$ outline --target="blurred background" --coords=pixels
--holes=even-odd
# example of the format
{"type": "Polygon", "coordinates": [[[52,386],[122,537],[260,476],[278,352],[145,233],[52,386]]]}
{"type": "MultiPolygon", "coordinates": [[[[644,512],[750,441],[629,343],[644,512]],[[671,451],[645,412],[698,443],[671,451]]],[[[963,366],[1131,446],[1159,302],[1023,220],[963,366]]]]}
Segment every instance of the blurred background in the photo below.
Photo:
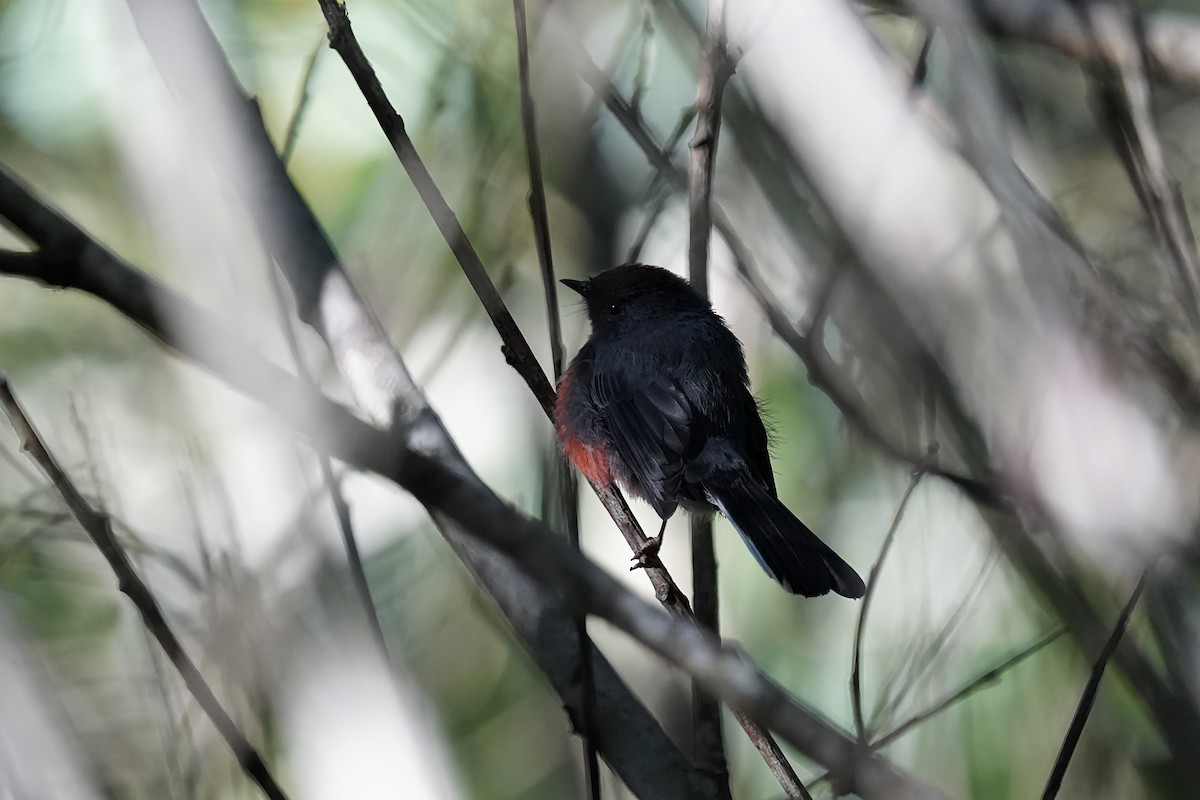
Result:
{"type": "MultiPolygon", "coordinates": [[[[1199,353],[1153,227],[1122,164],[1092,71],[1071,54],[990,24],[969,35],[1004,117],[1011,154],[1090,260],[1115,314],[1152,336],[1179,382],[1166,387],[1069,279],[1027,293],[1054,308],[1144,423],[1149,474],[1173,476],[1158,539],[1123,528],[1095,549],[1071,528],[1103,510],[1071,480],[1045,482],[1045,469],[1075,470],[1071,458],[1026,464],[997,442],[1028,419],[993,426],[972,393],[956,406],[954,347],[933,347],[877,272],[750,82],[735,74],[727,92],[714,191],[749,255],[740,262],[713,236],[712,302],[742,341],[773,431],[776,476],[785,502],[866,577],[891,530],[895,541],[879,574],[861,643],[864,731],[873,742],[1000,666],[993,679],[884,746],[882,755],[950,796],[1000,800],[1040,794],[1103,640],[1066,611],[1083,603],[1108,630],[1133,588],[1146,553],[1171,547],[1169,578],[1133,616],[1131,633],[1186,723],[1198,718],[1195,560],[1190,560],[1193,420],[1183,403],[1199,353]],[[823,332],[817,354],[796,351],[815,319],[823,332]],[[991,502],[961,488],[969,476],[989,485],[991,502]],[[1069,581],[1072,601],[1055,602],[1053,582],[1069,581]],[[933,463],[962,482],[912,471],[933,463]],[[1004,544],[1034,541],[1032,562],[1004,544]],[[782,312],[773,328],[764,295],[782,312]],[[991,448],[980,457],[971,429],[991,448]]],[[[0,280],[0,365],[66,469],[113,523],[193,655],[296,798],[443,797],[544,800],[584,796],[583,759],[562,704],[414,500],[383,480],[337,466],[389,647],[406,680],[397,683],[377,658],[350,589],[333,508],[313,453],[266,410],[163,349],[101,301],[7,277],[0,280]]],[[[294,181],[470,463],[501,497],[562,530],[551,474],[558,452],[541,409],[501,354],[493,328],[327,37],[317,0],[202,0],[200,6],[241,86],[254,99],[294,181]]],[[[247,209],[220,169],[201,103],[165,83],[121,0],[0,0],[0,163],[122,257],[223,315],[269,357],[292,370],[268,259],[247,209]]],[[[4,429],[0,452],[0,798],[233,798],[257,796],[56,494],[4,429]]],[[[555,261],[560,275],[577,278],[632,259],[686,273],[687,199],[655,166],[585,78],[597,64],[644,129],[686,169],[704,5],[686,0],[577,2],[530,3],[531,60],[555,261]]],[[[351,0],[353,28],[415,143],[547,370],[546,310],[530,218],[511,7],[481,0],[351,0]]],[[[840,727],[854,731],[849,672],[862,602],[790,597],[763,574],[724,520],[716,520],[722,630],[784,687],[840,727]]],[[[1190,797],[1176,746],[1136,678],[1110,670],[1064,785],[1062,797],[1190,797]]],[[[957,52],[902,8],[882,3],[855,7],[899,77],[919,73],[922,113],[940,131],[973,122],[955,84],[957,52]]],[[[590,624],[595,641],[686,753],[691,690],[686,677],[602,623],[590,624]]],[[[1186,209],[1200,203],[1200,84],[1153,69],[1153,116],[1186,209]]],[[[644,597],[654,595],[598,501],[582,492],[582,545],[588,556],[644,597]]],[[[725,720],[732,797],[765,800],[781,790],[736,725],[725,720]]],[[[300,346],[322,389],[344,401],[349,396],[319,339],[301,325],[300,346]]],[[[685,590],[690,587],[687,526],[677,514],[661,557],[685,590]]],[[[1087,459],[1113,459],[1116,486],[1138,485],[1144,466],[1121,442],[1087,459]]],[[[1177,14],[1181,31],[1200,25],[1200,2],[1142,3],[1147,15],[1177,14]]],[[[582,305],[560,297],[568,354],[588,335],[582,305]]],[[[1001,363],[977,395],[1002,398],[1012,378],[1001,363]]],[[[849,105],[857,88],[849,75],[820,77],[849,105]]],[[[806,782],[826,770],[785,746],[806,782]]],[[[1069,406],[1102,438],[1110,417],[1069,406]]],[[[605,770],[603,797],[633,796],[605,770]]],[[[2,232],[6,249],[29,247],[15,231],[2,232]]],[[[651,508],[634,504],[648,531],[658,526],[651,508]]],[[[946,140],[969,152],[973,141],[960,130],[946,140]]]]}

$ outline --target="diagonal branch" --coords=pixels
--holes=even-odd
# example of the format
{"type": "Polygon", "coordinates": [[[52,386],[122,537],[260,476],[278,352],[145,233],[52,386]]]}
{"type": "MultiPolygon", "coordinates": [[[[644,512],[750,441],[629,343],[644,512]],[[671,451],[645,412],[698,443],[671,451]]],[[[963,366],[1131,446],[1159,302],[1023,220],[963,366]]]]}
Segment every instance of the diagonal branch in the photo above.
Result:
{"type": "Polygon", "coordinates": [[[1185,315],[1194,328],[1200,329],[1200,261],[1197,257],[1195,240],[1178,183],[1170,173],[1151,109],[1151,89],[1146,73],[1147,56],[1144,43],[1137,35],[1131,11],[1123,12],[1106,2],[1080,6],[1095,49],[1115,54],[1110,67],[1098,58],[1092,71],[1094,85],[1115,146],[1125,167],[1131,183],[1150,220],[1167,263],[1171,265],[1185,315]]]}
{"type": "Polygon", "coordinates": [[[150,589],[141,579],[124,549],[115,537],[109,518],[92,507],[84,498],[50,452],[17,401],[5,376],[0,375],[0,404],[21,441],[22,448],[54,484],[68,508],[108,563],[117,579],[120,591],[127,595],[141,616],[145,628],[156,640],[183,680],[189,692],[212,722],[243,770],[271,800],[287,800],[259,751],[253,746],[223,706],[171,627],[150,589]]]}
{"type": "Polygon", "coordinates": [[[866,592],[859,611],[854,640],[851,675],[851,694],[856,733],[860,742],[866,744],[869,738],[869,733],[866,728],[863,712],[861,675],[861,657],[866,624],[872,600],[877,590],[879,576],[909,502],[925,473],[919,471],[914,472],[900,501],[868,577],[866,592]]]}
{"type": "Polygon", "coordinates": [[[1129,599],[1123,609],[1108,639],[1098,655],[1048,780],[1042,796],[1043,800],[1052,800],[1056,796],[1094,704],[1106,667],[1116,650],[1126,629],[1130,617],[1145,587],[1151,571],[1148,567],[1138,581],[1129,599]]]}

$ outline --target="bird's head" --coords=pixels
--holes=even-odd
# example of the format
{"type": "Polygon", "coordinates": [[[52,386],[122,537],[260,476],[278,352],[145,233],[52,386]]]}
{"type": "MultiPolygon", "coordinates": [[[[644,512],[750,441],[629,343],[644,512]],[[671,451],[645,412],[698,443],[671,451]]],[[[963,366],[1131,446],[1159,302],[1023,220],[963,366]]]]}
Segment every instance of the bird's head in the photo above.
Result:
{"type": "Polygon", "coordinates": [[[694,290],[686,280],[663,268],[639,264],[626,264],[600,273],[587,280],[563,279],[561,283],[581,295],[585,300],[594,335],[610,338],[661,332],[672,325],[691,317],[711,311],[711,305],[694,290]]]}

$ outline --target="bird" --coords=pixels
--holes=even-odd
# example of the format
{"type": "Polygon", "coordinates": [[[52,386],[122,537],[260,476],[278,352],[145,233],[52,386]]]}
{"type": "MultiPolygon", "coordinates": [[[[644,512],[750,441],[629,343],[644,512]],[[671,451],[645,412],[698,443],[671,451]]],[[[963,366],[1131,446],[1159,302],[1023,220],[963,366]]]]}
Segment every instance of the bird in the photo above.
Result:
{"type": "Polygon", "coordinates": [[[656,554],[669,520],[678,508],[704,513],[719,511],[732,524],[765,572],[789,592],[811,598],[832,592],[848,598],[862,598],[866,589],[860,576],[779,500],[768,447],[768,435],[750,385],[742,344],[710,304],[687,281],[663,267],[626,263],[585,280],[565,279],[559,281],[584,299],[592,333],[557,382],[554,423],[564,456],[590,481],[604,485],[616,483],[653,506],[663,525],[640,556],[656,554]]]}

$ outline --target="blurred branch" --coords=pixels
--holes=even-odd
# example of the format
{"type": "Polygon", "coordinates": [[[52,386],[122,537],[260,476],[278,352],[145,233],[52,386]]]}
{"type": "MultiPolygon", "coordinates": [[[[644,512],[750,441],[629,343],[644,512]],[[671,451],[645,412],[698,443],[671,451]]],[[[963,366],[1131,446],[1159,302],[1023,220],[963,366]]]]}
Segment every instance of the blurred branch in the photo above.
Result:
{"type": "MultiPolygon", "coordinates": [[[[1023,40],[1052,47],[1084,63],[1121,64],[1131,53],[1112,42],[1096,42],[1090,34],[1086,20],[1079,14],[1081,5],[1071,0],[973,0],[971,5],[985,30],[994,36],[1023,40]]],[[[1143,15],[1143,38],[1149,65],[1154,73],[1168,80],[1191,87],[1200,87],[1200,20],[1191,14],[1171,11],[1156,11],[1143,15]]],[[[897,3],[881,2],[881,6],[895,11],[897,3]]]]}
{"type": "Polygon", "coordinates": [[[772,329],[804,364],[810,383],[825,394],[855,430],[887,456],[909,466],[915,471],[946,479],[975,501],[988,506],[999,506],[1005,502],[992,476],[990,480],[981,480],[943,466],[928,455],[915,452],[898,442],[875,421],[862,398],[853,389],[838,378],[836,366],[824,342],[824,331],[829,309],[841,275],[836,266],[831,267],[814,301],[806,331],[799,330],[784,307],[749,261],[748,255],[739,241],[731,245],[737,271],[765,314],[772,329]]]}
{"type": "Polygon", "coordinates": [[[120,591],[127,595],[140,614],[145,627],[153,636],[176,669],[193,697],[212,722],[234,755],[243,771],[272,800],[286,800],[287,796],[279,786],[258,750],[249,741],[223,706],[170,626],[151,591],[138,575],[128,556],[114,535],[108,516],[95,510],[84,498],[51,454],[12,393],[7,377],[0,374],[0,403],[20,441],[22,448],[54,484],[69,509],[108,563],[117,578],[120,591]]]}
{"type": "MultiPolygon", "coordinates": [[[[633,239],[625,259],[626,263],[636,263],[640,261],[640,254],[666,206],[669,196],[668,187],[661,171],[655,171],[642,194],[642,199],[638,204],[644,206],[653,198],[653,202],[633,239]]],[[[694,105],[683,109],[674,129],[667,138],[663,151],[673,155],[679,142],[683,137],[695,116],[696,110],[694,105]]],[[[599,103],[603,99],[601,95],[593,93],[591,101],[599,103]]]]}
{"type": "MultiPolygon", "coordinates": [[[[526,576],[558,593],[571,609],[600,616],[697,679],[710,692],[773,729],[810,758],[842,776],[864,798],[939,798],[942,793],[896,770],[883,759],[863,755],[849,737],[775,685],[741,653],[689,621],[667,614],[638,598],[539,523],[529,519],[495,496],[458,456],[438,449],[437,441],[446,435],[427,406],[410,424],[385,432],[364,422],[257,355],[227,322],[122,262],[0,170],[0,214],[47,249],[36,268],[25,274],[47,285],[83,290],[105,301],[162,342],[274,411],[281,420],[345,463],[377,473],[410,491],[436,518],[468,533],[458,545],[475,559],[470,563],[492,579],[499,563],[480,558],[478,545],[486,542],[526,576]],[[182,329],[199,333],[184,338],[182,329]]],[[[632,703],[603,658],[594,652],[601,709],[599,745],[627,785],[638,794],[656,798],[692,797],[687,766],[669,767],[680,760],[641,706],[632,703]]],[[[563,639],[572,628],[570,620],[539,608],[514,607],[514,597],[530,603],[537,599],[513,580],[496,588],[497,599],[519,630],[528,631],[532,619],[551,642],[533,636],[532,652],[559,665],[543,667],[564,700],[578,709],[577,687],[563,683],[563,639]]]]}
{"type": "Polygon", "coordinates": [[[317,67],[321,53],[325,50],[326,37],[321,37],[312,50],[306,64],[301,81],[300,93],[293,112],[288,124],[283,146],[280,150],[280,159],[285,165],[289,164],[293,155],[298,138],[300,129],[311,100],[311,87],[316,75],[317,67]]]}
{"type": "MultiPolygon", "coordinates": [[[[889,745],[909,731],[961,701],[980,691],[997,683],[1005,673],[1067,633],[1067,628],[1061,628],[1035,642],[970,681],[960,689],[925,710],[914,715],[884,735],[865,744],[872,752],[876,752],[889,745]]],[[[833,778],[831,773],[826,772],[809,782],[810,789],[833,778]]]]}
{"type": "Polygon", "coordinates": [[[924,475],[922,471],[913,472],[906,489],[902,496],[868,577],[865,596],[859,610],[854,639],[850,686],[856,734],[860,743],[866,744],[870,737],[864,721],[862,695],[861,668],[862,648],[867,620],[872,600],[877,589],[879,576],[909,502],[924,475]]]}
{"type": "Polygon", "coordinates": [[[1093,70],[1093,83],[1114,144],[1137,195],[1151,222],[1166,260],[1173,268],[1175,281],[1183,297],[1181,303],[1185,315],[1195,329],[1200,331],[1200,264],[1197,260],[1196,244],[1178,184],[1167,167],[1161,140],[1155,126],[1151,106],[1151,88],[1145,72],[1147,57],[1145,40],[1138,37],[1132,10],[1122,12],[1109,3],[1090,3],[1080,7],[1092,42],[1097,49],[1122,54],[1110,66],[1102,59],[1093,70]]]}
{"type": "Polygon", "coordinates": [[[1057,795],[1069,764],[1091,711],[1106,667],[1116,650],[1126,629],[1130,617],[1145,587],[1151,571],[1149,566],[1141,575],[1128,601],[1125,605],[1109,637],[1093,665],[1092,671],[1056,760],[1042,796],[1043,800],[1053,800],[1057,795]]]}
{"type": "Polygon", "coordinates": [[[876,751],[887,746],[913,728],[982,689],[997,683],[1005,672],[1019,664],[1042,649],[1060,638],[1067,632],[1067,628],[1060,628],[1018,652],[995,667],[988,670],[969,682],[957,691],[923,711],[896,726],[886,734],[871,742],[871,748],[876,751]]]}
{"type": "MultiPolygon", "coordinates": [[[[565,368],[557,289],[552,256],[551,239],[533,96],[530,84],[527,21],[524,0],[513,0],[518,62],[521,114],[530,180],[529,208],[532,221],[545,297],[553,373],[556,383],[565,368]]],[[[591,644],[587,631],[586,617],[580,616],[576,621],[581,656],[580,679],[583,696],[583,710],[579,727],[584,751],[589,800],[598,800],[601,791],[599,766],[595,741],[595,695],[593,669],[590,658],[591,644]]],[[[578,484],[569,466],[562,457],[552,458],[551,469],[558,487],[568,539],[576,549],[580,549],[578,484]]]]}

